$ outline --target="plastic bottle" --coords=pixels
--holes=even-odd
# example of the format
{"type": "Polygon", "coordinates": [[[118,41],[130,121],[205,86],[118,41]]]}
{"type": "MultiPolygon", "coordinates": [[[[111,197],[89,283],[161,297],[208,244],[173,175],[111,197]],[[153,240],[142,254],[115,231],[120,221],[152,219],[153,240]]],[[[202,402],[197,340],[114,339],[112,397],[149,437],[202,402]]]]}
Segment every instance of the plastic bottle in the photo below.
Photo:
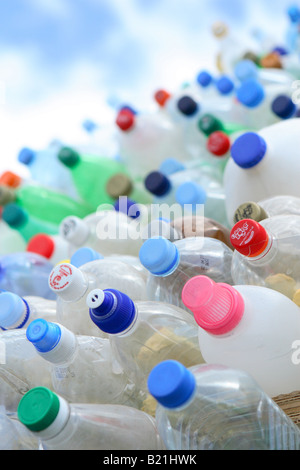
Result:
{"type": "Polygon", "coordinates": [[[154,418],[139,410],[122,405],[96,404],[71,404],[48,388],[36,387],[29,391],[20,401],[18,409],[18,416],[20,421],[31,430],[34,435],[39,438],[43,449],[48,450],[139,450],[155,449],[160,450],[164,448],[157,430],[154,418]]]}
{"type": "Polygon", "coordinates": [[[234,69],[234,73],[238,81],[242,83],[248,80],[257,80],[263,86],[274,85],[278,85],[282,86],[284,90],[291,86],[294,79],[294,77],[285,70],[276,68],[263,68],[258,66],[253,60],[247,59],[243,59],[237,63],[234,69]]]}
{"type": "Polygon", "coordinates": [[[2,330],[27,328],[30,323],[37,318],[41,317],[46,320],[51,321],[56,321],[56,304],[55,300],[49,300],[42,297],[32,296],[27,296],[21,297],[18,295],[11,292],[2,292],[0,296],[0,327],[2,330]]]}
{"type": "Polygon", "coordinates": [[[0,256],[12,253],[17,252],[25,251],[26,247],[26,242],[22,235],[16,230],[11,228],[4,220],[0,219],[0,256]]]}
{"type": "Polygon", "coordinates": [[[288,195],[300,197],[299,187],[295,178],[300,164],[298,156],[297,146],[300,123],[299,118],[292,118],[266,127],[255,133],[249,132],[245,133],[236,139],[231,148],[231,157],[227,163],[224,173],[224,189],[226,196],[225,200],[228,222],[232,224],[235,211],[239,205],[249,200],[257,202],[270,197],[281,195],[288,195]],[[287,153],[287,141],[289,144],[287,153]]]}
{"type": "Polygon", "coordinates": [[[0,442],[0,450],[10,451],[23,450],[39,450],[39,444],[38,439],[35,438],[30,431],[19,422],[19,420],[7,415],[5,407],[0,406],[0,433],[1,437],[0,442]]]}
{"type": "Polygon", "coordinates": [[[294,52],[299,52],[299,34],[300,12],[300,8],[296,5],[290,5],[287,10],[288,23],[288,27],[286,33],[285,42],[286,40],[286,45],[290,54],[294,52]]]}
{"type": "Polygon", "coordinates": [[[136,407],[140,405],[138,401],[138,392],[135,388],[134,383],[130,382],[113,355],[110,344],[109,339],[84,335],[76,335],[68,329],[56,322],[50,322],[43,319],[35,319],[28,327],[26,333],[27,338],[33,345],[43,359],[51,364],[52,389],[69,402],[85,403],[112,404],[124,405],[136,407]]]}
{"type": "Polygon", "coordinates": [[[223,242],[212,238],[204,237],[192,237],[172,242],[162,237],[153,237],[150,239],[146,240],[141,248],[139,256],[141,262],[149,272],[147,283],[147,288],[148,298],[155,301],[166,302],[180,307],[186,310],[186,307],[182,301],[181,296],[182,289],[188,280],[196,275],[204,274],[210,277],[217,282],[227,282],[232,285],[231,270],[231,265],[233,253],[223,242]]]}
{"type": "Polygon", "coordinates": [[[231,272],[235,284],[253,284],[268,287],[279,291],[291,299],[297,300],[299,295],[300,279],[300,267],[298,259],[300,248],[300,217],[283,215],[265,219],[259,223],[251,219],[245,219],[235,224],[231,231],[231,241],[235,249],[232,260],[231,272]]]}
{"type": "Polygon", "coordinates": [[[3,221],[7,223],[11,229],[17,230],[22,237],[27,242],[35,235],[39,233],[45,233],[49,235],[57,234],[58,230],[58,225],[39,219],[32,215],[27,211],[18,205],[13,203],[8,203],[4,208],[2,213],[2,217],[3,221]]]}
{"type": "Polygon", "coordinates": [[[0,259],[0,289],[12,292],[22,297],[27,296],[36,296],[43,297],[46,299],[55,299],[56,295],[51,290],[48,285],[48,278],[53,266],[47,259],[37,254],[28,252],[21,252],[4,255],[0,259]]]}
{"type": "Polygon", "coordinates": [[[246,219],[252,219],[259,222],[265,219],[265,218],[282,215],[300,215],[300,197],[284,195],[270,197],[256,203],[251,201],[246,202],[240,205],[237,209],[234,215],[234,222],[236,223],[241,220],[246,219]]]}
{"type": "Polygon", "coordinates": [[[295,450],[300,449],[300,431],[293,421],[279,408],[248,374],[243,371],[211,364],[207,365],[197,365],[187,369],[179,361],[164,361],[156,366],[151,372],[148,379],[148,386],[150,391],[157,400],[156,419],[157,427],[167,449],[172,450],[295,450]]]}
{"type": "Polygon", "coordinates": [[[48,259],[54,266],[63,260],[68,259],[72,250],[70,244],[59,235],[50,235],[39,233],[31,238],[27,244],[26,251],[36,253],[48,259]]]}
{"type": "Polygon", "coordinates": [[[165,359],[177,359],[187,366],[204,362],[200,353],[195,326],[192,316],[181,308],[166,303],[149,301],[138,301],[134,302],[126,295],[118,290],[110,289],[101,290],[97,289],[89,293],[87,300],[91,319],[101,330],[109,335],[115,356],[126,373],[138,388],[148,393],[146,381],[149,373],[156,364],[165,359]]]}
{"type": "Polygon", "coordinates": [[[293,361],[293,344],[300,336],[299,307],[288,298],[279,292],[265,287],[250,285],[240,285],[230,286],[224,283],[216,283],[211,279],[205,276],[197,276],[187,282],[182,291],[182,299],[186,306],[193,312],[195,320],[199,326],[199,345],[205,362],[211,364],[219,364],[242,370],[251,375],[261,387],[271,398],[284,394],[299,390],[299,376],[297,372],[297,365],[293,361]]]}

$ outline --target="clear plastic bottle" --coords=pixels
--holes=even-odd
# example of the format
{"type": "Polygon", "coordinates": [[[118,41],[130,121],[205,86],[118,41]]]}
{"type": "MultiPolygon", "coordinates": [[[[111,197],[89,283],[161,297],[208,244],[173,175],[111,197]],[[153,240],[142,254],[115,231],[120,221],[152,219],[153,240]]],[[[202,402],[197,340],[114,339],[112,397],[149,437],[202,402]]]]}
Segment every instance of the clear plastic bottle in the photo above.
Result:
{"type": "Polygon", "coordinates": [[[277,290],[291,299],[298,298],[298,290],[300,286],[300,264],[299,260],[300,246],[300,216],[293,216],[284,215],[268,218],[263,220],[259,223],[251,219],[245,219],[235,224],[231,231],[231,241],[235,250],[233,255],[231,271],[234,284],[246,284],[259,285],[277,290]]]}
{"type": "Polygon", "coordinates": [[[51,364],[52,389],[69,402],[83,403],[116,404],[137,407],[141,406],[142,401],[139,402],[138,392],[134,384],[127,377],[113,355],[109,339],[84,335],[77,335],[56,322],[50,322],[43,319],[35,319],[28,327],[26,333],[27,338],[33,345],[40,356],[51,364]]]}
{"type": "Polygon", "coordinates": [[[207,237],[191,237],[172,242],[162,237],[153,237],[145,241],[140,251],[140,261],[149,272],[147,283],[148,299],[155,301],[166,302],[186,310],[186,307],[182,301],[181,296],[182,289],[188,280],[197,275],[207,275],[217,282],[226,282],[232,285],[231,270],[231,266],[233,251],[221,241],[207,237]]]}
{"type": "Polygon", "coordinates": [[[32,431],[33,435],[38,437],[44,450],[136,450],[160,450],[164,448],[156,427],[154,418],[143,412],[134,408],[121,405],[97,404],[71,404],[48,388],[37,387],[30,390],[19,403],[18,412],[19,420],[32,431]]]}
{"type": "Polygon", "coordinates": [[[48,259],[51,264],[55,265],[62,261],[62,260],[69,259],[72,251],[72,247],[67,240],[63,239],[59,234],[50,236],[52,235],[40,233],[35,235],[29,240],[27,244],[26,251],[36,253],[48,259]]]}
{"type": "Polygon", "coordinates": [[[34,320],[41,317],[46,320],[51,321],[56,321],[56,300],[49,300],[42,297],[32,296],[27,296],[21,297],[18,295],[11,292],[2,292],[0,296],[0,329],[4,330],[26,328],[34,320]]]}
{"type": "Polygon", "coordinates": [[[199,326],[199,345],[205,362],[211,364],[219,364],[234,368],[243,370],[251,375],[268,395],[272,398],[282,394],[286,394],[299,390],[300,378],[297,372],[297,365],[293,358],[295,341],[299,341],[300,334],[299,307],[287,297],[279,292],[265,287],[249,285],[240,285],[230,286],[224,283],[217,283],[205,276],[197,276],[187,282],[182,291],[182,299],[186,306],[193,312],[195,320],[199,326]]]}
{"type": "Polygon", "coordinates": [[[300,450],[300,430],[296,425],[269,397],[248,374],[243,371],[212,364],[196,365],[187,369],[179,361],[164,361],[156,366],[151,372],[148,379],[149,390],[158,401],[156,412],[156,421],[159,432],[168,450],[296,450],[300,450]]]}
{"type": "Polygon", "coordinates": [[[55,299],[56,295],[51,290],[48,285],[48,278],[54,266],[45,258],[35,253],[25,252],[6,254],[0,258],[0,289],[12,292],[22,297],[27,296],[36,296],[43,297],[47,299],[55,299]]]}
{"type": "Polygon", "coordinates": [[[101,290],[97,289],[90,293],[87,299],[91,319],[101,330],[109,335],[115,357],[123,368],[125,372],[138,388],[148,394],[147,381],[148,375],[154,366],[163,360],[170,359],[180,360],[185,366],[198,364],[203,362],[199,347],[197,336],[197,327],[191,315],[178,307],[166,303],[158,302],[138,301],[134,302],[127,296],[118,290],[112,289],[101,290]]]}
{"type": "Polygon", "coordinates": [[[17,230],[10,227],[5,221],[1,219],[0,222],[0,256],[12,253],[25,251],[26,247],[26,242],[23,236],[17,230]]]}
{"type": "Polygon", "coordinates": [[[1,437],[0,442],[0,450],[12,451],[21,450],[39,450],[39,443],[37,438],[33,436],[31,432],[17,419],[11,415],[7,415],[5,407],[0,405],[0,433],[1,437]]]}
{"type": "Polygon", "coordinates": [[[257,203],[251,201],[245,202],[238,207],[234,215],[234,224],[244,219],[252,219],[256,221],[256,222],[260,222],[266,218],[275,216],[286,215],[293,215],[300,216],[300,197],[291,196],[287,195],[278,195],[258,201],[257,203]]]}

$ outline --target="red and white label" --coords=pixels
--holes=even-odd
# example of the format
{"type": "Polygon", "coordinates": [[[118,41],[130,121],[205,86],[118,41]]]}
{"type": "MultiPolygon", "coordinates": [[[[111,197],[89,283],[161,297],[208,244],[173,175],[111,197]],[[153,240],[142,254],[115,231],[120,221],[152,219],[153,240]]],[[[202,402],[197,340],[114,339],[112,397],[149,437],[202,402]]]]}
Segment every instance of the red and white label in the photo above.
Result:
{"type": "Polygon", "coordinates": [[[70,284],[72,274],[73,274],[72,268],[70,265],[66,264],[62,264],[54,268],[50,275],[49,280],[50,287],[54,290],[61,290],[63,289],[70,284]]]}

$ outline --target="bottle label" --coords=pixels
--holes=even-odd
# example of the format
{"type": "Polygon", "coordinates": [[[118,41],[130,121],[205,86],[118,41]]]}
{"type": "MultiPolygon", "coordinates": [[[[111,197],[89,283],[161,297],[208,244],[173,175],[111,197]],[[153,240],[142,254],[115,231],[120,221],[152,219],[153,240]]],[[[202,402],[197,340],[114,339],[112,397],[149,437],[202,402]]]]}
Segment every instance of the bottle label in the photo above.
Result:
{"type": "Polygon", "coordinates": [[[61,290],[63,289],[70,284],[71,279],[73,272],[72,268],[70,265],[66,264],[61,264],[54,268],[51,273],[49,278],[49,282],[50,286],[53,290],[61,290]]]}

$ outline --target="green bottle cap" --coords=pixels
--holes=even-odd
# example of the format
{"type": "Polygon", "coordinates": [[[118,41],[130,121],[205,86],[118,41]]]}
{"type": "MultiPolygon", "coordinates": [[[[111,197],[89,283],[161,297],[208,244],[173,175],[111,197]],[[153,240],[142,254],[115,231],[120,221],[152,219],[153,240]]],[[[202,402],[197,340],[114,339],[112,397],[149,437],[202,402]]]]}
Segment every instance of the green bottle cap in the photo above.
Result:
{"type": "Polygon", "coordinates": [[[207,136],[208,136],[214,132],[223,130],[223,126],[220,120],[218,119],[214,116],[210,114],[205,114],[199,119],[198,124],[198,128],[207,136]]]}
{"type": "Polygon", "coordinates": [[[11,203],[9,204],[8,204],[4,207],[2,215],[2,219],[11,227],[16,228],[22,227],[26,223],[28,219],[28,215],[26,211],[25,211],[20,207],[16,204],[11,203]]]}
{"type": "Polygon", "coordinates": [[[62,148],[61,148],[58,154],[58,159],[66,166],[70,168],[71,168],[78,164],[80,160],[80,156],[79,155],[76,151],[69,147],[64,147],[62,148]]]}
{"type": "Polygon", "coordinates": [[[35,387],[27,392],[22,398],[19,403],[17,412],[20,422],[33,432],[39,432],[49,427],[53,422],[57,416],[59,411],[60,405],[58,396],[51,390],[45,387],[35,387]]]}
{"type": "Polygon", "coordinates": [[[260,221],[265,219],[269,217],[268,216],[264,209],[256,203],[254,202],[250,201],[240,205],[235,212],[234,217],[234,222],[236,223],[244,219],[251,219],[257,221],[255,222],[260,222],[260,221]]]}

